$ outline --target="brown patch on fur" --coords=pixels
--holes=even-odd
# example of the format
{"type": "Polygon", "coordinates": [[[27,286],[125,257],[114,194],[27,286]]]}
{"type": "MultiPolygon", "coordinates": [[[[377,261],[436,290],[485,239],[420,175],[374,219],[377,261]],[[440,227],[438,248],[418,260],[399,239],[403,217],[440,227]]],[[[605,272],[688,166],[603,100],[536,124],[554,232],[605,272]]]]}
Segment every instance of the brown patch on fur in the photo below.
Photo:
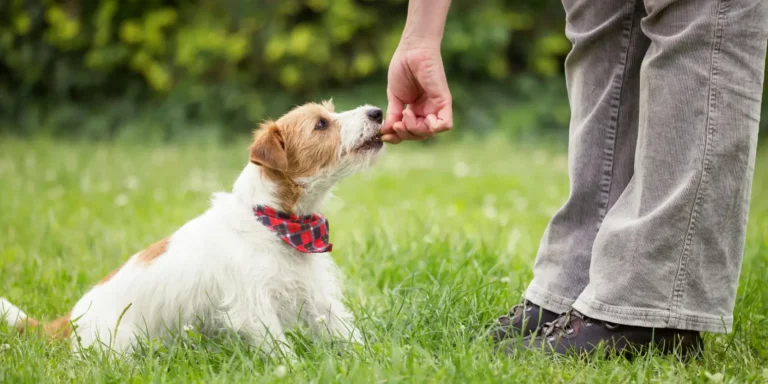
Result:
{"type": "MultiPolygon", "coordinates": [[[[168,237],[167,237],[151,245],[147,248],[139,253],[137,257],[137,260],[142,263],[150,263],[160,256],[165,253],[167,249],[168,237]]],[[[121,270],[123,266],[120,266],[101,279],[96,285],[103,285],[109,281],[121,270]]]]}
{"type": "Polygon", "coordinates": [[[119,267],[111,272],[103,278],[96,284],[98,285],[102,285],[104,284],[110,280],[121,270],[122,266],[119,267]]]}
{"type": "Polygon", "coordinates": [[[331,118],[334,108],[332,101],[326,101],[321,104],[309,103],[293,109],[276,121],[265,122],[254,134],[254,141],[250,148],[251,161],[255,164],[263,166],[263,174],[278,185],[278,198],[282,210],[292,212],[302,192],[302,187],[294,180],[316,174],[320,169],[333,165],[338,159],[338,153],[341,143],[340,125],[331,118]],[[327,121],[327,127],[323,129],[315,129],[321,119],[327,121]]]}
{"type": "Polygon", "coordinates": [[[254,141],[249,149],[250,153],[250,161],[255,164],[280,171],[285,171],[288,167],[288,161],[284,143],[278,127],[275,123],[270,121],[263,124],[261,128],[265,131],[260,134],[254,134],[254,141]]]}
{"type": "Polygon", "coordinates": [[[139,262],[148,264],[155,260],[167,251],[168,241],[167,237],[151,245],[140,253],[137,258],[139,262]]]}
{"type": "Polygon", "coordinates": [[[18,324],[16,328],[19,333],[24,333],[30,330],[41,330],[44,335],[51,339],[64,339],[69,337],[72,331],[72,327],[70,320],[71,312],[63,316],[50,322],[42,324],[42,329],[40,322],[32,318],[28,318],[24,321],[18,324]]]}

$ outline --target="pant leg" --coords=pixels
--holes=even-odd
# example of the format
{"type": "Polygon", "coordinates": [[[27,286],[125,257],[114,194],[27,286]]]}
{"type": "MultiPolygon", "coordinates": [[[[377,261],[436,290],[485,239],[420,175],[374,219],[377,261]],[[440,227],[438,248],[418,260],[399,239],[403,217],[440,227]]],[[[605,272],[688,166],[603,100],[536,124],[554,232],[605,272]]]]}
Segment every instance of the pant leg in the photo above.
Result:
{"type": "Polygon", "coordinates": [[[573,45],[565,63],[566,80],[571,110],[569,134],[569,159],[570,195],[567,201],[552,218],[543,236],[533,270],[534,277],[525,294],[527,299],[551,311],[562,312],[568,310],[589,281],[589,270],[593,242],[603,218],[618,198],[632,176],[637,135],[639,80],[640,64],[650,42],[641,32],[640,22],[645,13],[641,0],[563,0],[566,13],[566,35],[573,45]]]}
{"type": "Polygon", "coordinates": [[[573,307],[591,317],[621,324],[729,333],[743,252],[756,148],[768,30],[768,0],[645,0],[648,16],[642,20],[642,31],[652,41],[641,68],[640,85],[639,133],[632,179],[604,220],[594,242],[588,285],[573,307]]]}

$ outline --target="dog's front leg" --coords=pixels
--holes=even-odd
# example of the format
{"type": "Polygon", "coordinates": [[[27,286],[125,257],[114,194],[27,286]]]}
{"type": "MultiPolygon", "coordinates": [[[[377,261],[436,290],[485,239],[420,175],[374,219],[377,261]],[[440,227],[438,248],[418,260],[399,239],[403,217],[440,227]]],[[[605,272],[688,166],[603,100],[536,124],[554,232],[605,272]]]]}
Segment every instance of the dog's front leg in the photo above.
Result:
{"type": "Polygon", "coordinates": [[[249,344],[264,351],[272,358],[284,358],[290,360],[295,360],[295,355],[286,338],[277,314],[272,311],[262,311],[243,325],[241,333],[249,344]]]}
{"type": "Polygon", "coordinates": [[[315,332],[320,333],[327,333],[334,337],[337,337],[346,341],[363,344],[362,333],[354,326],[354,318],[343,303],[339,300],[335,298],[321,298],[314,303],[315,313],[315,318],[309,320],[315,332]]]}
{"type": "Polygon", "coordinates": [[[312,288],[311,295],[306,299],[309,308],[307,322],[316,334],[329,334],[333,337],[337,337],[349,342],[363,343],[362,333],[354,326],[354,317],[342,302],[343,296],[340,283],[341,278],[340,272],[330,257],[326,254],[311,259],[313,263],[312,288]]]}

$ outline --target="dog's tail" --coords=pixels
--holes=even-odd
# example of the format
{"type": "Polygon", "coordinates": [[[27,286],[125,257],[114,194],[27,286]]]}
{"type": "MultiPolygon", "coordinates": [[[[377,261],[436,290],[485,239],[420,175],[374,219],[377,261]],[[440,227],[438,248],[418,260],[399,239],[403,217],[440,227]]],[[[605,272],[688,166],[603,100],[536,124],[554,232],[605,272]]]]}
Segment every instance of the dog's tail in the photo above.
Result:
{"type": "Polygon", "coordinates": [[[68,338],[72,331],[69,314],[47,323],[42,323],[30,317],[19,308],[8,301],[7,299],[0,297],[0,317],[7,325],[15,328],[18,332],[23,333],[29,330],[39,329],[46,336],[52,339],[61,339],[68,338]]]}

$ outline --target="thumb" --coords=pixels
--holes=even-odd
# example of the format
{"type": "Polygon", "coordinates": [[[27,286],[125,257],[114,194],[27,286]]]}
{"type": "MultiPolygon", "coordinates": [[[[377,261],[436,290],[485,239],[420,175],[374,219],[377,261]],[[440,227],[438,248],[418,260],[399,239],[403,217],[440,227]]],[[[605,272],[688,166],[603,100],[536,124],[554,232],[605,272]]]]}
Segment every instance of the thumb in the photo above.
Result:
{"type": "Polygon", "coordinates": [[[436,124],[431,127],[435,133],[445,132],[453,128],[453,120],[452,105],[450,99],[447,104],[442,108],[438,111],[437,115],[436,124]]]}
{"type": "Polygon", "coordinates": [[[381,129],[382,133],[393,133],[393,125],[397,122],[401,121],[403,116],[404,104],[401,100],[394,95],[391,90],[387,89],[387,93],[388,105],[386,114],[386,118],[383,124],[381,129]]]}

